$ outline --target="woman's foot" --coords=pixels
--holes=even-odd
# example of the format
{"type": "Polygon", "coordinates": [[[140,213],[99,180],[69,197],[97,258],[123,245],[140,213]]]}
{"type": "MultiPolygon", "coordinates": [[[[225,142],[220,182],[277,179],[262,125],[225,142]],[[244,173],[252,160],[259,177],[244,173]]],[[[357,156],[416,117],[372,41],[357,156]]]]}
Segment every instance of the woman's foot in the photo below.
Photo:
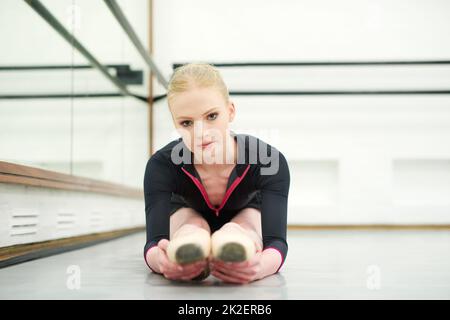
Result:
{"type": "Polygon", "coordinates": [[[167,255],[170,260],[181,265],[188,264],[199,261],[207,259],[210,253],[211,249],[211,241],[209,232],[203,229],[199,228],[198,229],[188,234],[181,235],[171,240],[167,248],[167,255]]]}
{"type": "Polygon", "coordinates": [[[253,257],[256,251],[255,245],[253,240],[246,234],[244,230],[229,230],[219,230],[214,233],[211,238],[211,245],[213,258],[223,261],[228,262],[240,262],[244,261],[249,260],[253,257]]]}

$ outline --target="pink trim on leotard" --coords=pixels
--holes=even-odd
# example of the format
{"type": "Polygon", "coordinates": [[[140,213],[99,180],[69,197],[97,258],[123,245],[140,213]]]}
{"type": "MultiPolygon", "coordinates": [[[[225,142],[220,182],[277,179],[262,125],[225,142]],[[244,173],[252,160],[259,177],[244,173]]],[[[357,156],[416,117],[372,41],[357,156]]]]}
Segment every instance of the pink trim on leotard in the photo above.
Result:
{"type": "Polygon", "coordinates": [[[219,216],[219,211],[223,208],[227,201],[233,191],[242,180],[245,176],[250,167],[250,164],[248,164],[247,167],[242,175],[235,180],[226,192],[223,200],[219,208],[216,208],[210,203],[209,198],[206,191],[204,187],[199,180],[191,174],[185,169],[181,168],[193,181],[200,191],[209,208],[215,211],[216,216],[219,216]]]}

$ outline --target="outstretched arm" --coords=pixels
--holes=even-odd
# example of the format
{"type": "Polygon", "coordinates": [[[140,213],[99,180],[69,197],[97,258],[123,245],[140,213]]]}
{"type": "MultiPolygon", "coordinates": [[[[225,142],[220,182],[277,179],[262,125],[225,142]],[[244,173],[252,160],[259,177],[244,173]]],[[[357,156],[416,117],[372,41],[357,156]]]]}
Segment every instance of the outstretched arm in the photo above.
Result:
{"type": "Polygon", "coordinates": [[[262,275],[265,276],[278,272],[284,262],[287,255],[288,247],[286,236],[287,230],[287,219],[288,197],[290,182],[290,174],[287,162],[283,154],[275,149],[278,154],[278,169],[275,174],[267,175],[260,174],[256,187],[261,190],[262,203],[261,206],[261,217],[263,244],[262,265],[262,275]]]}
{"type": "Polygon", "coordinates": [[[159,159],[159,155],[156,153],[148,160],[144,177],[144,196],[145,200],[146,230],[147,240],[144,249],[144,258],[149,268],[155,272],[159,273],[159,268],[157,264],[157,260],[159,249],[157,245],[161,239],[169,239],[170,223],[170,202],[172,193],[175,189],[176,185],[173,175],[168,164],[164,163],[164,159],[159,159]]]}

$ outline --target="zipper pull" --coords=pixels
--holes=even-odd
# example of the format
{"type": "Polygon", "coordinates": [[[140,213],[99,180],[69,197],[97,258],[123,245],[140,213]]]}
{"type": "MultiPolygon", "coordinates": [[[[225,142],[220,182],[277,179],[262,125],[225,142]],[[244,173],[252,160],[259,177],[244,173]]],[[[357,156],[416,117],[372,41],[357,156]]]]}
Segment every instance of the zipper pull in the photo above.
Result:
{"type": "Polygon", "coordinates": [[[215,212],[216,216],[219,216],[219,210],[217,209],[215,209],[215,212]]]}

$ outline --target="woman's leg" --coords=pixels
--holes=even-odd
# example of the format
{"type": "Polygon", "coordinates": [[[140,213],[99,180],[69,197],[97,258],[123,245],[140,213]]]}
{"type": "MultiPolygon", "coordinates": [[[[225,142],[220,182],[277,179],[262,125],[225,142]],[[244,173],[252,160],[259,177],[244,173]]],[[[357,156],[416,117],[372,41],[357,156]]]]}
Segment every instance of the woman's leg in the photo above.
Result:
{"type": "Polygon", "coordinates": [[[184,207],[179,209],[170,216],[170,240],[167,249],[168,258],[172,261],[181,264],[188,264],[205,259],[209,256],[211,247],[210,244],[210,227],[206,221],[198,212],[191,208],[184,207]]]}
{"type": "Polygon", "coordinates": [[[210,235],[211,233],[210,228],[206,220],[195,210],[191,208],[183,207],[173,213],[170,218],[170,240],[174,239],[174,238],[188,234],[196,231],[200,228],[206,230],[210,235]]]}
{"type": "Polygon", "coordinates": [[[236,216],[232,218],[230,222],[225,224],[220,230],[240,230],[244,232],[254,240],[256,249],[258,251],[262,251],[263,244],[262,241],[261,213],[260,210],[253,208],[245,208],[239,212],[236,216]]]}
{"type": "Polygon", "coordinates": [[[251,259],[256,252],[261,252],[263,247],[262,238],[261,217],[260,210],[253,208],[246,208],[241,211],[212,235],[212,248],[213,256],[220,260],[231,262],[236,262],[251,259]]]}

